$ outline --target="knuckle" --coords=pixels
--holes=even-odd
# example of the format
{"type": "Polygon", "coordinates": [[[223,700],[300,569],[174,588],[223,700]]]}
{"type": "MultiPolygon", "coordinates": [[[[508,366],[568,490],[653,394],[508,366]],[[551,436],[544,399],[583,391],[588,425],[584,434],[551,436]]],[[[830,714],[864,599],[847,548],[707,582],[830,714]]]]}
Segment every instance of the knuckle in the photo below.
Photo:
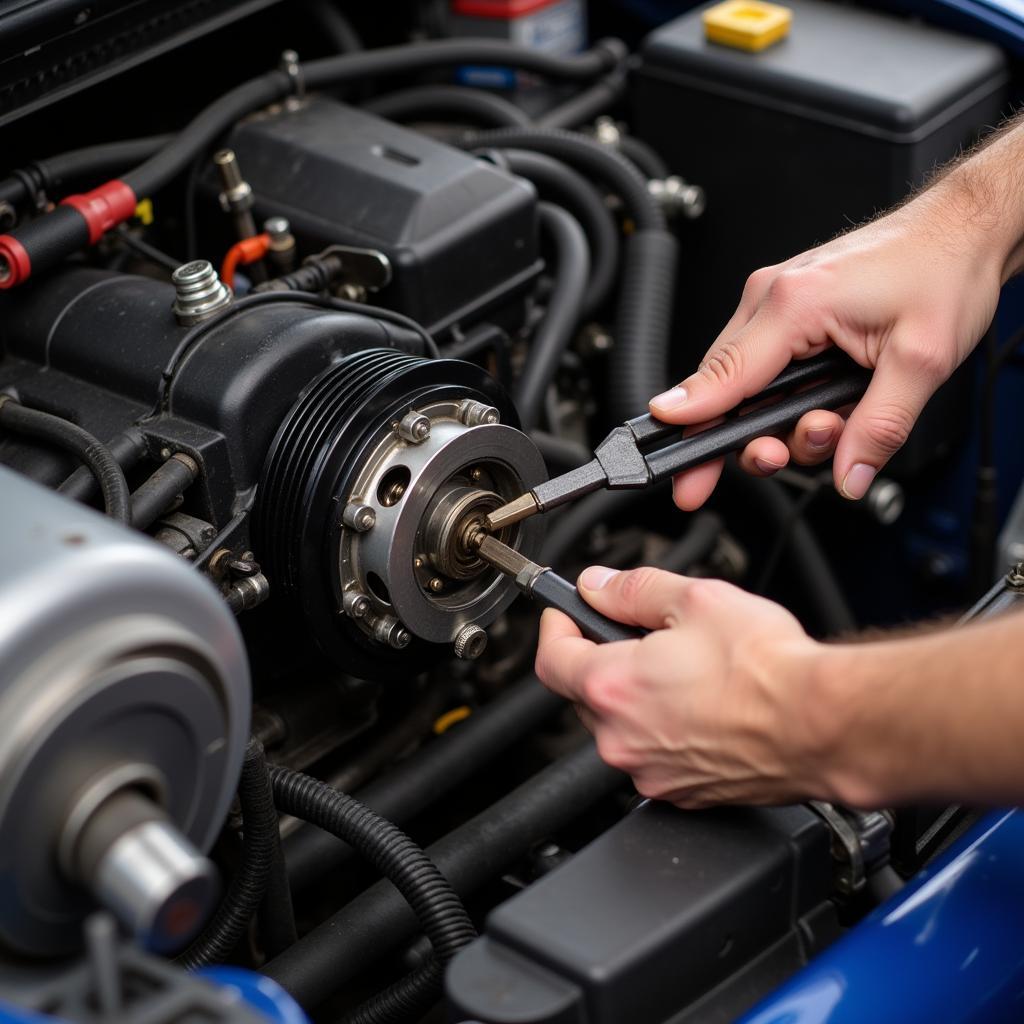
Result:
{"type": "Polygon", "coordinates": [[[657,778],[642,774],[634,774],[632,776],[635,789],[640,796],[649,799],[658,799],[668,790],[657,778]]]}
{"type": "Polygon", "coordinates": [[[656,585],[658,570],[648,567],[642,567],[622,574],[619,578],[620,595],[625,604],[632,605],[643,599],[656,585]]]}
{"type": "Polygon", "coordinates": [[[882,405],[865,411],[863,428],[870,442],[883,452],[890,455],[900,449],[907,440],[913,427],[915,418],[911,412],[899,406],[893,405],[882,405]]]}
{"type": "Polygon", "coordinates": [[[743,299],[752,299],[767,289],[777,272],[772,267],[763,267],[750,274],[746,280],[743,291],[743,299]]]}
{"type": "Polygon", "coordinates": [[[901,345],[901,359],[918,374],[930,381],[942,381],[949,377],[956,367],[953,346],[938,344],[934,341],[918,339],[901,345]]]}
{"type": "Polygon", "coordinates": [[[709,383],[719,385],[728,384],[742,379],[745,362],[742,349],[735,342],[730,341],[723,343],[712,352],[708,354],[699,367],[699,372],[709,383]]]}
{"type": "Polygon", "coordinates": [[[635,759],[626,745],[615,735],[605,730],[600,730],[595,737],[595,742],[599,756],[607,765],[622,771],[630,771],[635,765],[635,759]]]}

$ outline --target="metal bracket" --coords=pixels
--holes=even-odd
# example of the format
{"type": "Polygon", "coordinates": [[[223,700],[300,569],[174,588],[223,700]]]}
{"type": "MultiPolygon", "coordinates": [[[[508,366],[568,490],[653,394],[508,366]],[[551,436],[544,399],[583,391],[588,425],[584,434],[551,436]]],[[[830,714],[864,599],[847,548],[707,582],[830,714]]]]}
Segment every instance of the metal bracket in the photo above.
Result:
{"type": "Polygon", "coordinates": [[[392,278],[392,269],[388,257],[378,250],[338,245],[331,245],[313,258],[320,260],[332,256],[340,258],[344,278],[346,282],[358,285],[369,291],[377,291],[388,285],[392,278]]]}
{"type": "Polygon", "coordinates": [[[836,868],[836,881],[839,891],[845,894],[856,892],[862,888],[869,874],[888,861],[893,823],[891,818],[886,812],[864,812],[836,806],[824,801],[811,801],[807,805],[823,819],[832,834],[832,853],[836,868]]]}

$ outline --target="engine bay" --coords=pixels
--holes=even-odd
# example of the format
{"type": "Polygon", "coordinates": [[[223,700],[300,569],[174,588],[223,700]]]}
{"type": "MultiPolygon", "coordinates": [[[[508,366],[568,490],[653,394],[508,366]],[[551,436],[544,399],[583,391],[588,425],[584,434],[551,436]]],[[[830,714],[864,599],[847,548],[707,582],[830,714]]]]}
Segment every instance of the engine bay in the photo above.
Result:
{"type": "Polygon", "coordinates": [[[978,447],[995,414],[970,362],[938,394],[901,455],[857,505],[835,498],[827,471],[796,466],[761,481],[729,465],[712,501],[693,514],[673,508],[667,472],[492,528],[490,515],[594,459],[601,437],[647,412],[648,399],[691,372],[738,299],[746,276],[894,203],[993,123],[1015,90],[1016,68],[993,43],[886,11],[807,0],[791,5],[807,42],[762,58],[705,41],[699,9],[561,0],[501,19],[471,3],[167,3],[63,4],[47,1],[0,14],[0,567],[0,1020],[374,1022],[653,1024],[735,1020],[857,925],[981,817],[961,805],[864,811],[825,803],[688,812],[638,797],[627,776],[603,763],[575,712],[534,677],[541,574],[643,565],[729,581],[782,602],[816,638],[934,615],[993,615],[1024,592],[1004,557],[1022,543],[1008,514],[1024,455],[978,447]],[[866,83],[841,66],[843,47],[882,55],[866,83]],[[962,500],[961,482],[997,466],[1006,486],[962,500]],[[503,569],[485,535],[519,555],[503,569]]]}

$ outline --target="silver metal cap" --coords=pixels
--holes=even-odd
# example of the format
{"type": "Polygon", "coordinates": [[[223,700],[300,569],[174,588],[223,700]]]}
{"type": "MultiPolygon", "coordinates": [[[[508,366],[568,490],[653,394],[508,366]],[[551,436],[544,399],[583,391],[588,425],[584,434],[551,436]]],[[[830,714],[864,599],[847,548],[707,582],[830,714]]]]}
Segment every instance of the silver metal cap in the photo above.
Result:
{"type": "Polygon", "coordinates": [[[179,267],[172,273],[172,280],[176,290],[176,296],[172,309],[180,325],[190,326],[203,321],[228,305],[232,300],[232,290],[222,283],[210,262],[205,260],[194,260],[179,267]]]}
{"type": "Polygon", "coordinates": [[[121,923],[145,947],[160,954],[178,951],[194,936],[210,912],[219,890],[216,868],[172,824],[161,820],[149,820],[130,829],[112,843],[98,864],[92,879],[93,892],[97,899],[117,916],[121,923]]]}

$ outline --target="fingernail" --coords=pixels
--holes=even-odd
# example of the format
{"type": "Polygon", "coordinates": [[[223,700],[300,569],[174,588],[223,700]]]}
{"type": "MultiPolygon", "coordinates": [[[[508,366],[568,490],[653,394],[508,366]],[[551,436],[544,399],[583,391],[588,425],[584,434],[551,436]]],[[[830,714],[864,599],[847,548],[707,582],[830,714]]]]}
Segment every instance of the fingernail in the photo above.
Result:
{"type": "Polygon", "coordinates": [[[858,500],[862,498],[869,488],[877,472],[875,468],[865,464],[855,464],[850,470],[843,481],[840,490],[844,497],[853,500],[858,500]]]}
{"type": "Polygon", "coordinates": [[[585,589],[594,591],[602,589],[612,578],[618,575],[618,571],[610,568],[599,566],[591,566],[582,573],[579,579],[579,584],[585,589]]]}
{"type": "Polygon", "coordinates": [[[832,442],[833,434],[833,430],[830,426],[829,428],[823,428],[809,429],[806,436],[810,447],[816,449],[823,450],[828,448],[832,442]]]}
{"type": "Polygon", "coordinates": [[[762,458],[754,458],[754,464],[760,471],[766,474],[773,474],[783,468],[783,466],[771,462],[762,458]]]}
{"type": "Polygon", "coordinates": [[[686,403],[688,397],[687,390],[681,385],[675,387],[656,396],[652,399],[650,404],[657,407],[663,411],[671,411],[680,407],[686,403]]]}

